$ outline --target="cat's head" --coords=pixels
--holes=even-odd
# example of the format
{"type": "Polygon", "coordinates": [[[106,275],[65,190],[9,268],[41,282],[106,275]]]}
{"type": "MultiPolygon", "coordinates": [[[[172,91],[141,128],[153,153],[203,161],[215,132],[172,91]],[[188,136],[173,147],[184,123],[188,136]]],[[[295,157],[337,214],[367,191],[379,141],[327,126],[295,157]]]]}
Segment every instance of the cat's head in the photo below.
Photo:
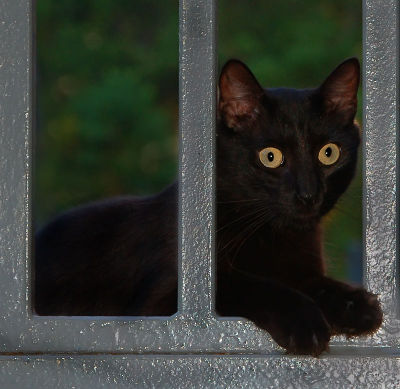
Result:
{"type": "Polygon", "coordinates": [[[231,60],[223,67],[219,82],[218,121],[218,187],[219,199],[235,201],[243,206],[252,202],[263,209],[268,218],[276,224],[285,227],[301,228],[314,226],[321,217],[331,209],[348,186],[355,172],[359,140],[359,128],[354,122],[357,106],[357,93],[360,76],[360,67],[357,59],[351,58],[339,65],[320,86],[314,89],[299,90],[286,88],[263,89],[246,65],[236,60],[231,60]]]}

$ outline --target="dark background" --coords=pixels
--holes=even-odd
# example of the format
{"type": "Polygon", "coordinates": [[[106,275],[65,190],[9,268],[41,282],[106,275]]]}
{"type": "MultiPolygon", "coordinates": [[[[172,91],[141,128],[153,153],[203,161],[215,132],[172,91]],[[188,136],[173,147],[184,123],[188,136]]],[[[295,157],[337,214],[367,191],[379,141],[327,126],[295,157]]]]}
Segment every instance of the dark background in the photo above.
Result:
{"type": "MultiPolygon", "coordinates": [[[[61,210],[92,200],[122,194],[149,194],[159,190],[176,178],[177,166],[178,73],[178,2],[169,0],[37,0],[37,53],[38,119],[34,195],[35,225],[40,226],[61,210]]],[[[219,62],[221,66],[229,58],[238,58],[247,63],[263,86],[311,87],[319,85],[338,63],[351,56],[361,57],[361,2],[352,0],[267,1],[263,0],[219,0],[219,62]]],[[[326,249],[330,272],[337,276],[356,280],[360,277],[361,233],[361,179],[359,175],[346,195],[326,220],[326,249]]]]}

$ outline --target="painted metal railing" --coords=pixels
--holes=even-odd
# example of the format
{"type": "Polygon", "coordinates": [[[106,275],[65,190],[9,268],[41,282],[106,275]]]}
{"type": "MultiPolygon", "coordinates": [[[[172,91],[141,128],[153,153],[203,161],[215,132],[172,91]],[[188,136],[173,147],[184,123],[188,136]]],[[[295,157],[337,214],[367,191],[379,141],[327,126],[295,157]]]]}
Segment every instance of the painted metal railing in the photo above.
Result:
{"type": "Polygon", "coordinates": [[[214,262],[215,256],[214,217],[214,171],[216,95],[216,0],[180,0],[180,147],[179,312],[171,318],[41,317],[31,314],[31,238],[32,132],[34,111],[33,94],[33,39],[34,11],[30,0],[0,0],[0,387],[8,388],[63,387],[130,387],[134,386],[177,387],[310,387],[327,388],[350,387],[398,387],[400,366],[399,279],[398,257],[398,201],[397,192],[398,168],[398,49],[399,35],[398,2],[394,0],[364,0],[364,182],[365,280],[368,289],[380,294],[386,319],[381,330],[371,338],[347,340],[339,337],[332,340],[331,353],[318,358],[286,356],[267,334],[245,319],[217,318],[214,312],[214,262]]]}

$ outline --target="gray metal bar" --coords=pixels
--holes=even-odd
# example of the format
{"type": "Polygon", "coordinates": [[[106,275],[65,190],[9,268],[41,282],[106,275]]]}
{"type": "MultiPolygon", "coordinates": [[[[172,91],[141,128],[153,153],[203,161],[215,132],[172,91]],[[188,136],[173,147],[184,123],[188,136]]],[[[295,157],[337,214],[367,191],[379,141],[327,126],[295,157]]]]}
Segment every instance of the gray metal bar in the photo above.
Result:
{"type": "Polygon", "coordinates": [[[31,159],[31,129],[32,117],[31,94],[32,56],[32,19],[31,2],[27,0],[18,0],[12,1],[0,0],[0,164],[0,310],[1,316],[9,318],[0,328],[4,331],[5,327],[13,327],[19,322],[24,321],[28,314],[28,299],[26,257],[29,251],[30,227],[30,195],[31,171],[30,167],[31,159]]]}
{"type": "Polygon", "coordinates": [[[381,333],[383,337],[392,335],[399,337],[400,327],[398,319],[400,290],[398,260],[398,206],[397,202],[398,158],[398,134],[399,130],[398,109],[398,74],[399,70],[398,53],[399,37],[398,0],[365,0],[364,9],[364,146],[365,153],[364,166],[364,197],[365,265],[365,280],[367,288],[379,294],[385,313],[385,326],[381,333]]]}
{"type": "Polygon", "coordinates": [[[190,314],[199,317],[212,317],[213,307],[213,292],[214,234],[214,165],[213,158],[215,146],[216,88],[216,0],[180,0],[180,156],[180,214],[181,226],[179,231],[180,253],[180,289],[179,309],[182,314],[190,314]]]}
{"type": "Polygon", "coordinates": [[[100,355],[95,357],[83,356],[37,356],[0,359],[0,387],[6,389],[63,388],[142,388],[221,388],[238,389],[247,388],[278,389],[282,388],[295,389],[335,389],[374,388],[398,389],[400,380],[400,359],[390,355],[377,357],[354,355],[343,358],[339,356],[315,358],[307,357],[238,355],[234,356],[173,356],[169,355],[153,356],[108,356],[100,355]]]}

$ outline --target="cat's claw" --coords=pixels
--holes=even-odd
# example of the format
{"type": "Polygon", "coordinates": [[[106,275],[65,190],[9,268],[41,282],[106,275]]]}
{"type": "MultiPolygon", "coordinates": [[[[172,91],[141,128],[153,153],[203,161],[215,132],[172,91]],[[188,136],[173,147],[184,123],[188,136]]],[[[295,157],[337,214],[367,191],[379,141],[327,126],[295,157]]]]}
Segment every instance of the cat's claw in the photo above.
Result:
{"type": "Polygon", "coordinates": [[[293,335],[289,339],[289,343],[287,347],[287,353],[292,354],[308,354],[317,357],[323,352],[329,350],[329,336],[324,337],[318,336],[314,333],[311,337],[311,339],[307,339],[307,337],[301,339],[293,335]]]}
{"type": "Polygon", "coordinates": [[[346,310],[348,310],[352,309],[353,305],[354,307],[354,302],[350,300],[351,301],[347,301],[346,306],[346,310]]]}

